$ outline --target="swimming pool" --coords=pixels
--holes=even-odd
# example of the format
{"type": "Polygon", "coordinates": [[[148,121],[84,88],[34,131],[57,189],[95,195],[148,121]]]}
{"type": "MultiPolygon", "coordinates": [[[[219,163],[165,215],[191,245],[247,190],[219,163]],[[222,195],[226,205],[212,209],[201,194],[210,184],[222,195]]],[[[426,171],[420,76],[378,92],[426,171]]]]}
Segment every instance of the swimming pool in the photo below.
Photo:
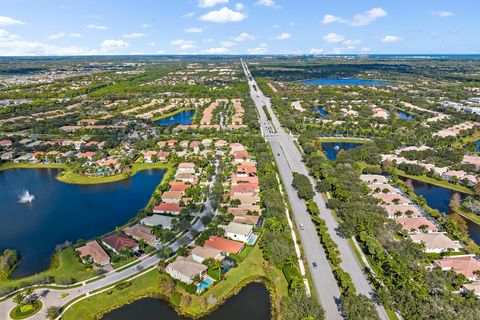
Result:
{"type": "Polygon", "coordinates": [[[214,282],[210,279],[205,279],[203,282],[198,285],[197,290],[201,292],[202,291],[205,289],[206,289],[214,282]]]}

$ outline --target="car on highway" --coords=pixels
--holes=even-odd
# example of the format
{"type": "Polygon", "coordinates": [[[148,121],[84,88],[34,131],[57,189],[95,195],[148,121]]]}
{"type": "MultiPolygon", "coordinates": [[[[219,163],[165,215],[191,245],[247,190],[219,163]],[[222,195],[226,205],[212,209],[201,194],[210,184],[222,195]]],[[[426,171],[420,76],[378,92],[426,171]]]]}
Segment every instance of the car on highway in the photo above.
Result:
{"type": "Polygon", "coordinates": [[[312,264],[314,269],[315,268],[316,269],[317,268],[317,264],[318,263],[314,262],[312,264]]]}
{"type": "Polygon", "coordinates": [[[299,229],[304,230],[304,226],[301,222],[300,227],[301,228],[299,229]]]}

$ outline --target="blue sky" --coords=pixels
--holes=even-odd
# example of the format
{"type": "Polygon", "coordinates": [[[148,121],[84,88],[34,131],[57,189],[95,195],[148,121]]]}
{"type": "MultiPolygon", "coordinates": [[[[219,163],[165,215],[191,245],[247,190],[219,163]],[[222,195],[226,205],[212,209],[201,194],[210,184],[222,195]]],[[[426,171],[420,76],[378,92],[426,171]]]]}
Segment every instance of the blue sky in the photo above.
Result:
{"type": "Polygon", "coordinates": [[[0,0],[0,55],[67,55],[100,54],[258,54],[336,53],[340,54],[361,53],[400,53],[480,53],[480,45],[478,33],[480,29],[480,0],[257,0],[13,0],[0,0]]]}

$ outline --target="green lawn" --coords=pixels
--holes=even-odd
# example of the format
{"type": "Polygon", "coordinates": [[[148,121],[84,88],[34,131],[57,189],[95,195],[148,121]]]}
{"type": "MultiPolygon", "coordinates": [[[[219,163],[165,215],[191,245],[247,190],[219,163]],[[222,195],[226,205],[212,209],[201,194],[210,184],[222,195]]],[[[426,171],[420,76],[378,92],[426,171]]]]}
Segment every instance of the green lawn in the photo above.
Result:
{"type": "MultiPolygon", "coordinates": [[[[73,248],[69,247],[56,254],[53,258],[51,267],[47,270],[38,274],[40,276],[54,276],[56,281],[65,277],[71,277],[78,281],[85,280],[94,276],[92,269],[88,269],[81,263],[80,263],[74,255],[74,251],[73,248]]],[[[16,279],[12,279],[5,281],[1,282],[0,285],[11,286],[15,287],[19,286],[22,282],[27,281],[31,281],[36,275],[24,278],[16,279]]]]}
{"type": "MultiPolygon", "coordinates": [[[[206,309],[202,305],[201,300],[210,295],[214,295],[220,303],[238,290],[248,282],[265,277],[273,279],[278,296],[284,296],[288,294],[288,285],[281,271],[269,266],[263,258],[261,250],[257,246],[250,251],[249,254],[241,264],[227,273],[224,280],[216,284],[202,296],[191,295],[192,300],[189,306],[181,306],[179,311],[192,315],[198,315],[212,309],[216,306],[208,304],[206,309]]],[[[89,319],[94,319],[94,316],[133,301],[148,296],[152,296],[156,294],[160,294],[158,287],[159,280],[166,275],[158,273],[157,268],[151,271],[142,276],[131,281],[132,285],[120,291],[115,289],[88,298],[76,304],[66,312],[63,318],[64,320],[89,319]]],[[[184,289],[177,285],[176,290],[181,293],[185,294],[184,289]]]]}
{"type": "Polygon", "coordinates": [[[480,225],[480,216],[472,212],[467,210],[461,206],[456,206],[453,210],[460,215],[474,222],[475,223],[480,225]]]}
{"type": "Polygon", "coordinates": [[[425,182],[434,185],[442,187],[456,191],[461,192],[468,194],[473,194],[474,192],[470,189],[466,187],[456,184],[451,183],[447,181],[442,180],[438,180],[424,175],[420,176],[418,176],[410,175],[401,170],[397,169],[394,170],[395,174],[408,178],[425,182]]]}
{"type": "Polygon", "coordinates": [[[22,305],[18,305],[14,308],[11,311],[9,315],[11,319],[25,319],[30,317],[37,313],[41,308],[42,306],[42,302],[38,300],[34,302],[33,303],[33,304],[22,305]]]}

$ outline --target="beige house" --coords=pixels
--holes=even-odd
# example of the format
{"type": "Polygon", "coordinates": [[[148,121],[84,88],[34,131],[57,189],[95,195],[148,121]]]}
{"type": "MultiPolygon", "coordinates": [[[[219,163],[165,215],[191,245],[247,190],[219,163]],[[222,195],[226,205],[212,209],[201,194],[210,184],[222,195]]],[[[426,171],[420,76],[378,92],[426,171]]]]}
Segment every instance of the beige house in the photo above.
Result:
{"type": "Polygon", "coordinates": [[[430,253],[440,253],[449,251],[458,252],[462,248],[461,244],[457,241],[452,240],[442,233],[422,233],[418,234],[413,234],[408,237],[414,242],[423,244],[425,247],[425,252],[430,253]]]}
{"type": "Polygon", "coordinates": [[[201,277],[203,276],[205,272],[208,268],[204,265],[191,259],[180,256],[173,262],[168,265],[165,270],[172,278],[176,279],[185,283],[189,284],[193,283],[193,278],[197,275],[201,277]]]}

